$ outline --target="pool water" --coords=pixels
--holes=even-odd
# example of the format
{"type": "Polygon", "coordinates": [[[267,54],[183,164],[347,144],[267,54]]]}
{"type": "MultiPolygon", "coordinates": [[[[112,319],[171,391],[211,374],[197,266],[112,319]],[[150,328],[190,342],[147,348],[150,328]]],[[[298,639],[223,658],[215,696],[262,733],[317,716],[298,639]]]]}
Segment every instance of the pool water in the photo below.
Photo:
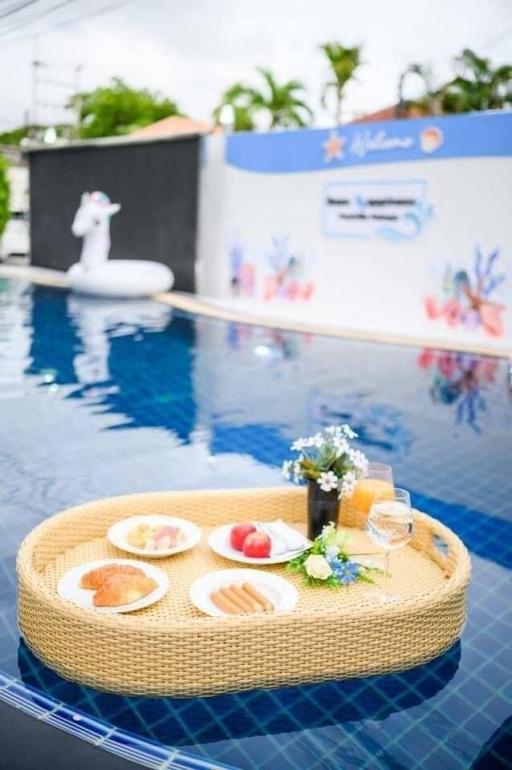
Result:
{"type": "Polygon", "coordinates": [[[344,770],[349,768],[451,770],[512,767],[512,585],[512,396],[507,362],[495,358],[375,344],[273,330],[191,316],[150,301],[127,303],[86,299],[16,281],[0,283],[0,459],[2,515],[0,521],[0,671],[32,688],[32,700],[51,705],[55,699],[107,726],[132,733],[118,742],[142,750],[144,739],[154,742],[154,767],[164,755],[157,745],[179,749],[173,755],[180,767],[200,767],[224,766],[260,770],[344,770]],[[293,439],[332,423],[348,422],[360,433],[359,445],[374,460],[392,464],[397,485],[411,489],[414,505],[439,518],[458,533],[471,552],[473,568],[468,620],[460,643],[432,663],[399,674],[206,698],[132,698],[102,693],[64,680],[37,661],[20,640],[16,622],[15,554],[22,539],[39,521],[61,509],[102,496],[159,489],[265,486],[283,483],[279,469],[293,439]]]}

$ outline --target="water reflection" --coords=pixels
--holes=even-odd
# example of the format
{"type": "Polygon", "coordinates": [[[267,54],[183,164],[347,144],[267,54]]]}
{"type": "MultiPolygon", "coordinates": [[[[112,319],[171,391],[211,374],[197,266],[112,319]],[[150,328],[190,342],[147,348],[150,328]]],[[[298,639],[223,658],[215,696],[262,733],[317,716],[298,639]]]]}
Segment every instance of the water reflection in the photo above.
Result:
{"type": "Polygon", "coordinates": [[[30,362],[29,358],[32,336],[32,297],[27,285],[23,282],[8,282],[0,280],[0,399],[17,399],[23,397],[25,390],[25,371],[30,362]]]}
{"type": "Polygon", "coordinates": [[[485,392],[495,384],[500,360],[471,354],[425,349],[418,355],[418,366],[422,369],[432,371],[432,382],[429,392],[433,402],[454,407],[454,417],[456,425],[465,424],[477,432],[481,431],[481,421],[487,407],[485,392]]]}
{"type": "Polygon", "coordinates": [[[80,351],[73,357],[73,365],[77,381],[85,386],[89,386],[110,381],[111,377],[109,368],[110,338],[129,334],[139,341],[143,332],[163,332],[171,321],[171,309],[166,305],[144,301],[119,301],[87,297],[70,294],[66,299],[68,314],[80,340],[80,351]]]}
{"type": "Polygon", "coordinates": [[[85,399],[102,407],[103,412],[122,418],[112,422],[110,428],[160,427],[172,430],[182,441],[187,441],[195,426],[195,406],[191,379],[194,344],[194,325],[183,318],[173,319],[171,309],[166,305],[149,301],[116,301],[68,295],[57,301],[54,292],[37,289],[32,320],[34,331],[31,347],[32,362],[29,371],[41,377],[41,386],[76,386],[65,390],[68,398],[85,399]]]}

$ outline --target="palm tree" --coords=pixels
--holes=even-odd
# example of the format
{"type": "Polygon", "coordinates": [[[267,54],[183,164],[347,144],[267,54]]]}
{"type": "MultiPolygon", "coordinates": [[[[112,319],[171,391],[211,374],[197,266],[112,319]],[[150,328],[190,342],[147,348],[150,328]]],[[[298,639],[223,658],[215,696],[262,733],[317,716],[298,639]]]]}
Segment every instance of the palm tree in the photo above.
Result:
{"type": "Polygon", "coordinates": [[[456,77],[443,86],[438,92],[443,112],[454,113],[492,109],[499,109],[512,105],[512,65],[502,65],[494,69],[489,59],[480,57],[470,49],[464,49],[460,55],[455,58],[456,77]]]}
{"type": "Polygon", "coordinates": [[[261,89],[241,83],[236,83],[224,92],[218,105],[213,112],[214,118],[218,122],[222,108],[227,104],[232,105],[234,112],[234,130],[251,130],[255,128],[257,115],[263,114],[267,117],[269,128],[290,128],[307,126],[313,118],[313,111],[301,97],[301,92],[305,91],[304,85],[299,80],[290,80],[279,84],[270,70],[260,67],[256,69],[264,81],[261,89]]]}
{"type": "Polygon", "coordinates": [[[430,69],[424,65],[416,63],[412,63],[400,74],[398,85],[398,101],[396,109],[396,116],[399,118],[407,117],[412,107],[422,115],[429,115],[439,113],[439,100],[432,88],[432,77],[430,69]],[[413,100],[404,99],[405,84],[412,74],[423,81],[424,93],[420,98],[413,100]]]}
{"type": "Polygon", "coordinates": [[[460,55],[454,59],[456,75],[453,79],[435,90],[432,88],[429,70],[418,64],[411,64],[402,74],[399,81],[399,108],[400,116],[405,116],[412,106],[424,114],[459,113],[492,109],[501,109],[512,105],[512,65],[502,65],[494,69],[489,59],[480,57],[470,49],[464,49],[460,55]],[[426,92],[418,100],[407,101],[402,98],[405,78],[414,73],[423,77],[426,92]]]}
{"type": "Polygon", "coordinates": [[[233,130],[238,131],[249,131],[254,130],[255,126],[254,119],[254,112],[250,90],[248,87],[241,83],[236,83],[225,91],[222,95],[220,102],[213,112],[213,116],[216,123],[220,125],[222,109],[228,105],[233,108],[233,130]]]}
{"type": "Polygon", "coordinates": [[[334,118],[336,124],[340,124],[341,118],[342,102],[346,85],[354,76],[354,74],[361,64],[361,46],[356,46],[352,48],[342,46],[341,44],[334,42],[322,44],[320,48],[324,53],[327,58],[331,72],[329,81],[324,86],[321,99],[322,106],[326,108],[329,94],[334,91],[334,118]]]}

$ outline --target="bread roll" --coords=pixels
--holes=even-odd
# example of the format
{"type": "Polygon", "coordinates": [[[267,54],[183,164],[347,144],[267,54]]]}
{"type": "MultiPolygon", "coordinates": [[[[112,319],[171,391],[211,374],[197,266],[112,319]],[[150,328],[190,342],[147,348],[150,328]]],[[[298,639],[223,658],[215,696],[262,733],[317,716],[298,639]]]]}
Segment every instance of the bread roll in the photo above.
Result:
{"type": "Polygon", "coordinates": [[[95,590],[99,589],[107,579],[116,575],[120,575],[145,576],[145,573],[139,568],[130,565],[122,564],[108,564],[97,568],[83,575],[80,584],[80,588],[95,590]]]}
{"type": "Polygon", "coordinates": [[[93,597],[93,605],[96,607],[114,607],[132,603],[142,598],[152,592],[158,585],[156,581],[143,575],[115,574],[105,580],[103,584],[96,592],[93,597]]]}

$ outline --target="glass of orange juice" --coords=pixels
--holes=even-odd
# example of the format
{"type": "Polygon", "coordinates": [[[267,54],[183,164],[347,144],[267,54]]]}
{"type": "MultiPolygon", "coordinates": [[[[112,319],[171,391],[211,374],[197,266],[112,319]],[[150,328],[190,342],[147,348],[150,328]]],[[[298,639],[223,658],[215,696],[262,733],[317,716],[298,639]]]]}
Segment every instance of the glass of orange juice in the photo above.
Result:
{"type": "Polygon", "coordinates": [[[368,471],[366,477],[358,481],[354,491],[350,500],[350,505],[354,508],[364,513],[368,514],[376,496],[382,497],[389,493],[392,500],[394,487],[393,478],[393,474],[391,466],[381,463],[375,463],[371,462],[368,467],[368,471]]]}

